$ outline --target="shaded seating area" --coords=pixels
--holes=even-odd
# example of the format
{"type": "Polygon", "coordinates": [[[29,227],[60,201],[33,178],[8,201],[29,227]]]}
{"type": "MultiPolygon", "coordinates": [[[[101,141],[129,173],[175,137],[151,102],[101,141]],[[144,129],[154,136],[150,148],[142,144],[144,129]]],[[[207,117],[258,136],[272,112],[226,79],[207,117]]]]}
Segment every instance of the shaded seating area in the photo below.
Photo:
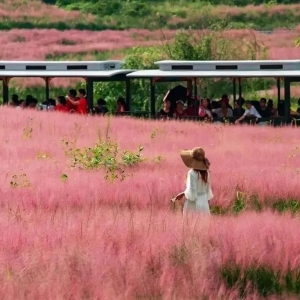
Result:
{"type": "MultiPolygon", "coordinates": [[[[76,106],[76,100],[82,99],[86,109],[81,110],[86,113],[102,116],[108,113],[117,116],[124,116],[140,118],[150,118],[160,120],[194,121],[233,124],[239,119],[241,123],[265,125],[299,124],[300,114],[300,103],[298,111],[292,111],[291,106],[291,97],[290,93],[291,83],[300,82],[300,61],[295,60],[287,61],[163,61],[155,62],[159,69],[134,71],[122,68],[123,61],[111,60],[109,61],[82,61],[78,62],[48,61],[26,62],[0,62],[0,78],[3,88],[3,103],[20,108],[37,108],[37,103],[41,103],[41,109],[50,111],[54,110],[69,111],[64,107],[66,104],[76,106]],[[17,77],[41,77],[45,82],[45,99],[36,99],[30,95],[25,99],[18,99],[18,95],[9,96],[9,83],[11,79],[17,77]],[[272,78],[277,83],[277,100],[262,98],[258,100],[243,98],[243,85],[241,81],[245,78],[272,78]],[[94,83],[99,82],[116,82],[118,81],[124,82],[124,97],[115,98],[117,109],[113,112],[109,111],[103,97],[94,102],[94,83]],[[68,96],[57,95],[54,99],[50,98],[50,85],[52,78],[60,78],[64,77],[83,78],[85,82],[85,89],[78,89],[79,97],[70,95],[71,89],[68,96]],[[223,95],[219,95],[220,99],[210,99],[205,95],[200,95],[198,91],[197,79],[216,78],[224,78],[232,82],[232,90],[223,95]],[[149,94],[149,111],[139,110],[132,111],[131,94],[131,83],[132,79],[149,80],[150,85],[149,94]],[[167,91],[161,105],[160,111],[155,111],[159,105],[156,98],[156,86],[160,83],[174,83],[174,87],[167,91]],[[249,105],[258,113],[253,116],[245,106],[249,105]],[[280,97],[282,88],[284,97],[280,97]],[[186,86],[182,85],[186,81],[186,86]],[[242,118],[243,114],[247,114],[242,118]]],[[[72,109],[76,112],[79,109],[72,109]]]]}
{"type": "MultiPolygon", "coordinates": [[[[242,91],[242,78],[271,78],[276,82],[277,88],[277,105],[279,112],[277,116],[273,116],[266,118],[259,118],[259,122],[268,122],[271,124],[287,124],[292,122],[297,115],[292,115],[290,110],[291,104],[290,88],[292,83],[296,82],[300,82],[300,61],[296,60],[284,61],[176,61],[168,60],[155,62],[159,69],[134,71],[126,76],[132,78],[146,80],[150,80],[150,88],[149,95],[151,106],[151,117],[157,119],[155,90],[155,86],[161,82],[178,82],[187,81],[192,82],[193,86],[192,90],[194,99],[199,101],[202,98],[198,96],[196,80],[199,78],[227,78],[232,81],[232,91],[228,93],[232,95],[232,104],[238,103],[239,109],[242,109],[243,92],[242,91]],[[284,92],[283,102],[281,102],[281,82],[283,82],[283,94],[284,92]]],[[[238,116],[223,118],[217,118],[213,116],[210,121],[214,121],[234,123],[238,116]]],[[[196,115],[182,118],[181,120],[189,119],[196,120],[207,120],[196,115]]],[[[242,122],[247,123],[254,122],[255,118],[248,117],[242,122]]],[[[257,108],[259,107],[259,100],[252,100],[252,105],[257,108]]],[[[214,108],[218,107],[216,102],[214,102],[214,108]]]]}
{"type": "Polygon", "coordinates": [[[45,82],[45,95],[44,99],[38,99],[46,105],[49,106],[50,94],[50,83],[53,78],[61,78],[65,77],[72,78],[83,78],[86,84],[86,97],[88,108],[88,112],[93,112],[94,102],[94,83],[99,82],[113,82],[120,81],[125,83],[126,104],[130,111],[131,97],[130,80],[126,75],[134,70],[122,69],[123,62],[118,60],[109,60],[107,61],[31,61],[27,62],[9,61],[4,61],[0,62],[0,78],[2,82],[2,92],[3,104],[9,104],[9,83],[12,78],[23,77],[37,77],[42,78],[45,82]]]}

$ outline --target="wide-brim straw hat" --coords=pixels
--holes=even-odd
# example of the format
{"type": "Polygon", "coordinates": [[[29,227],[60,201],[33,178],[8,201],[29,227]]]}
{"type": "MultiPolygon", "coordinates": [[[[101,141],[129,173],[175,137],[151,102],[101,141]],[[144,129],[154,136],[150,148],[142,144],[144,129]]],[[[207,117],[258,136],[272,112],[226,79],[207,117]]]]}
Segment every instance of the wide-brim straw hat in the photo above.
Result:
{"type": "Polygon", "coordinates": [[[184,163],[188,168],[200,170],[207,170],[209,169],[209,165],[208,161],[205,156],[205,152],[202,148],[198,147],[195,148],[191,150],[184,150],[180,151],[180,155],[184,163]]]}

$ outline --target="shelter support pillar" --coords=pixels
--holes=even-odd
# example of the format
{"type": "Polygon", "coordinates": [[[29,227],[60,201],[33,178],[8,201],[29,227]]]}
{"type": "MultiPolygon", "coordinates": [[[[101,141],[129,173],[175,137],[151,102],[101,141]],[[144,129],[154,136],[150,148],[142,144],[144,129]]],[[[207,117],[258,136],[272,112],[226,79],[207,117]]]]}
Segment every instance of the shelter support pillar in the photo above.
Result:
{"type": "Polygon", "coordinates": [[[10,78],[6,77],[3,77],[2,80],[2,90],[3,96],[2,94],[3,98],[3,104],[8,104],[9,100],[9,84],[10,78]]]}
{"type": "Polygon", "coordinates": [[[126,80],[126,102],[127,110],[130,111],[131,111],[131,82],[129,78],[127,79],[126,80]]]}
{"type": "Polygon", "coordinates": [[[193,86],[192,79],[188,79],[187,82],[187,95],[190,95],[191,97],[193,90],[193,86]]]}
{"type": "Polygon", "coordinates": [[[242,115],[242,91],[241,78],[238,78],[238,89],[239,97],[238,101],[239,107],[239,115],[242,115]]]}
{"type": "Polygon", "coordinates": [[[153,78],[151,78],[150,81],[150,108],[151,116],[154,117],[156,113],[155,96],[155,82],[153,78]]]}
{"type": "Polygon", "coordinates": [[[238,78],[238,86],[239,94],[239,98],[242,98],[242,91],[241,78],[238,78]]]}
{"type": "Polygon", "coordinates": [[[286,123],[287,121],[288,123],[290,116],[290,109],[291,105],[290,92],[290,82],[291,84],[290,78],[286,77],[284,79],[284,93],[285,111],[284,109],[285,113],[284,118],[286,123]]]}
{"type": "Polygon", "coordinates": [[[236,99],[236,78],[233,78],[233,100],[235,103],[236,99]]]}
{"type": "Polygon", "coordinates": [[[94,99],[93,90],[93,86],[94,82],[92,78],[88,78],[84,80],[86,80],[87,99],[88,107],[88,112],[90,112],[90,114],[93,110],[94,99]]]}
{"type": "Polygon", "coordinates": [[[281,89],[280,78],[278,78],[276,79],[277,83],[277,106],[279,102],[281,97],[281,89]]]}
{"type": "Polygon", "coordinates": [[[198,92],[197,89],[197,80],[198,79],[194,78],[194,97],[196,100],[198,92]]]}
{"type": "Polygon", "coordinates": [[[47,103],[48,104],[49,104],[50,92],[50,84],[51,78],[47,77],[46,77],[44,78],[43,78],[45,82],[45,100],[47,103]]]}

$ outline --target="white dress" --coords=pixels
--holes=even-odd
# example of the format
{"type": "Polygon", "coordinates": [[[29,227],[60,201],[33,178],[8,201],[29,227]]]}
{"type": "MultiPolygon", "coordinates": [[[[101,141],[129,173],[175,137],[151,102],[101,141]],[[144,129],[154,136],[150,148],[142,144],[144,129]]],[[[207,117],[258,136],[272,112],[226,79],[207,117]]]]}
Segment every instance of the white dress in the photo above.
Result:
{"type": "Polygon", "coordinates": [[[212,199],[214,196],[211,189],[211,178],[209,170],[208,173],[208,179],[207,184],[203,181],[200,174],[191,169],[188,173],[186,185],[186,189],[184,192],[185,198],[186,198],[183,209],[184,212],[191,211],[207,213],[210,213],[209,205],[208,201],[212,199]]]}

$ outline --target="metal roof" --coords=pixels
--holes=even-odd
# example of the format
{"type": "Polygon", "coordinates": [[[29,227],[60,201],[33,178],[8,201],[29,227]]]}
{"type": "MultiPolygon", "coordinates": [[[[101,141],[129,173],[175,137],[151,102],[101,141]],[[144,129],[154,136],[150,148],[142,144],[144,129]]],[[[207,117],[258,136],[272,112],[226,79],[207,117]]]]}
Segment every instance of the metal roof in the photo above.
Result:
{"type": "Polygon", "coordinates": [[[122,68],[123,62],[118,60],[109,60],[107,61],[0,61],[0,69],[1,73],[8,71],[67,71],[71,72],[75,71],[79,72],[80,71],[97,71],[118,70],[122,68]]]}
{"type": "Polygon", "coordinates": [[[217,77],[215,78],[222,77],[230,78],[249,77],[300,77],[300,68],[299,70],[289,71],[285,71],[271,70],[267,71],[263,70],[259,71],[241,71],[237,70],[233,71],[228,70],[216,71],[189,71],[185,70],[179,71],[180,70],[174,71],[150,70],[146,70],[136,71],[128,74],[127,77],[134,78],[141,78],[170,77],[174,78],[178,77],[187,78],[185,77],[194,78],[208,78],[217,77]]]}
{"type": "Polygon", "coordinates": [[[0,69],[0,77],[90,77],[94,78],[99,77],[105,78],[103,77],[111,77],[116,75],[125,74],[125,75],[133,71],[133,70],[120,69],[118,70],[88,71],[84,70],[82,71],[78,70],[70,71],[58,71],[60,70],[52,71],[5,71],[0,69]]]}
{"type": "Polygon", "coordinates": [[[274,70],[283,71],[293,71],[300,70],[300,60],[258,60],[236,61],[182,61],[167,60],[163,61],[158,61],[154,64],[158,65],[160,70],[165,71],[224,71],[224,72],[237,70],[238,71],[276,71],[274,70]]]}

